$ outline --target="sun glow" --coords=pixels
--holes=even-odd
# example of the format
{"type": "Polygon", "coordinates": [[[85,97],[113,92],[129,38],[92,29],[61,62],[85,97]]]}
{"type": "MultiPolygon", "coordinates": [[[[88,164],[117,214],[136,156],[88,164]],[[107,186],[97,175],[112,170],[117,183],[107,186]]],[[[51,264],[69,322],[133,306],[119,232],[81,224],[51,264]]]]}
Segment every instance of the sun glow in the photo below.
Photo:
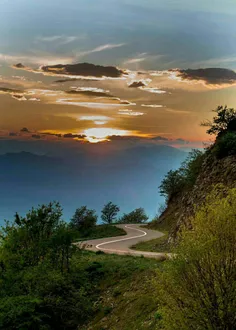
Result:
{"type": "Polygon", "coordinates": [[[91,128],[87,129],[82,133],[86,135],[86,137],[85,139],[91,143],[96,143],[105,141],[109,141],[109,136],[117,135],[119,136],[123,136],[128,135],[129,132],[125,130],[116,129],[112,128],[91,128]]]}

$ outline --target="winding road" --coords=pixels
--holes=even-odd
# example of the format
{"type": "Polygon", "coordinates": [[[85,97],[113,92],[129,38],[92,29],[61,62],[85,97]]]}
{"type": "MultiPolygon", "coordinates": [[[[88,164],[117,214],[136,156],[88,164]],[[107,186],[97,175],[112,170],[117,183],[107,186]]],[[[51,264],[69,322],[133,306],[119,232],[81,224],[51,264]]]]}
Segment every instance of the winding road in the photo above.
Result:
{"type": "Polygon", "coordinates": [[[105,253],[116,254],[121,255],[144,256],[144,257],[160,259],[160,260],[165,259],[169,256],[164,253],[149,252],[145,251],[140,251],[132,250],[130,247],[140,242],[144,241],[148,241],[153,239],[162,237],[164,234],[160,232],[155,230],[151,230],[144,228],[139,225],[135,224],[127,224],[125,225],[117,225],[117,227],[123,228],[127,234],[126,236],[122,236],[98,239],[85,241],[77,243],[78,246],[91,251],[102,251],[105,253]]]}

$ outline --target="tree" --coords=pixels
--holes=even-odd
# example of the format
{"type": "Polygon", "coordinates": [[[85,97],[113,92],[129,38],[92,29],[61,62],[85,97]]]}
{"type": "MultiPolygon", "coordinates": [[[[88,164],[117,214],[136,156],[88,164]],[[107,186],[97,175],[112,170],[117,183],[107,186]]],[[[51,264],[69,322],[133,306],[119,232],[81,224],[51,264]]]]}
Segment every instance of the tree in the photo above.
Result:
{"type": "Polygon", "coordinates": [[[191,186],[193,186],[195,183],[198,175],[201,169],[203,161],[204,161],[205,157],[205,155],[203,151],[196,149],[194,149],[190,151],[187,158],[181,165],[181,171],[183,176],[185,177],[186,185],[191,186]]]}
{"type": "Polygon", "coordinates": [[[137,208],[131,212],[123,215],[119,222],[124,223],[144,223],[148,220],[148,216],[146,214],[144,209],[142,208],[137,208]]]}
{"type": "Polygon", "coordinates": [[[162,196],[166,197],[167,201],[174,195],[180,191],[181,191],[182,188],[184,184],[184,178],[181,169],[177,170],[171,170],[166,174],[159,187],[160,193],[162,196]]]}
{"type": "Polygon", "coordinates": [[[116,205],[111,202],[110,202],[106,204],[102,210],[102,215],[101,217],[104,223],[108,223],[109,224],[113,223],[116,219],[116,217],[118,213],[120,210],[120,208],[116,205]]]}
{"type": "Polygon", "coordinates": [[[61,206],[57,203],[50,203],[47,205],[40,205],[37,209],[33,208],[27,213],[25,217],[20,217],[17,213],[15,216],[15,221],[11,224],[8,223],[2,230],[1,241],[3,250],[6,256],[5,261],[7,264],[12,263],[12,267],[34,266],[38,264],[47,257],[49,250],[50,240],[62,222],[61,218],[62,214],[61,206]]]}
{"type": "Polygon", "coordinates": [[[183,162],[178,170],[170,170],[166,175],[162,181],[159,187],[160,194],[165,197],[167,202],[176,194],[182,191],[183,189],[191,187],[194,185],[202,167],[203,162],[205,158],[205,153],[197,149],[193,149],[188,155],[185,161],[183,162]]]}
{"type": "Polygon", "coordinates": [[[70,222],[70,226],[74,229],[83,232],[83,233],[88,231],[92,229],[96,225],[97,219],[96,211],[91,209],[88,209],[87,206],[80,206],[82,207],[76,209],[75,213],[72,218],[70,222]]]}
{"type": "Polygon", "coordinates": [[[229,108],[226,106],[219,106],[214,110],[212,111],[216,113],[212,121],[206,121],[201,124],[201,126],[210,127],[207,131],[208,134],[213,134],[218,136],[227,131],[227,130],[236,131],[236,110],[233,108],[229,108]]]}
{"type": "Polygon", "coordinates": [[[213,154],[215,155],[217,159],[220,159],[229,156],[236,155],[236,134],[233,132],[228,132],[222,136],[215,144],[212,150],[213,154]]]}
{"type": "Polygon", "coordinates": [[[236,329],[235,306],[236,308],[236,269],[235,265],[236,251],[236,188],[229,190],[222,186],[216,186],[212,193],[207,197],[206,202],[196,213],[192,221],[193,231],[183,227],[179,239],[179,244],[173,250],[172,259],[166,262],[158,273],[156,283],[158,291],[159,307],[159,311],[162,316],[163,329],[182,330],[197,329],[201,330],[210,329],[223,329],[227,330],[236,329]]]}

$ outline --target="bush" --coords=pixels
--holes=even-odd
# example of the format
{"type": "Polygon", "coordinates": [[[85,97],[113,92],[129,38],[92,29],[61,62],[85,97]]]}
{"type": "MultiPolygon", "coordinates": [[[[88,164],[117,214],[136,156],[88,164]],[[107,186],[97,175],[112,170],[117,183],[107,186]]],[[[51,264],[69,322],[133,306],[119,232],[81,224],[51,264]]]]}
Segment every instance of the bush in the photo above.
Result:
{"type": "Polygon", "coordinates": [[[235,155],[236,155],[236,133],[232,132],[228,132],[219,139],[218,139],[213,148],[212,153],[217,157],[215,158],[221,159],[228,156],[235,155]]]}
{"type": "Polygon", "coordinates": [[[142,208],[138,208],[131,212],[123,215],[121,219],[117,222],[122,223],[143,223],[147,222],[148,218],[148,216],[146,214],[144,209],[142,208]]]}
{"type": "Polygon", "coordinates": [[[103,222],[103,223],[110,224],[111,224],[116,221],[116,217],[120,209],[117,205],[112,203],[113,202],[108,202],[103,208],[101,212],[102,213],[101,218],[103,222]]]}
{"type": "Polygon", "coordinates": [[[208,134],[214,134],[218,136],[222,135],[224,132],[229,131],[236,131],[236,110],[233,108],[229,108],[226,106],[219,106],[214,110],[212,111],[216,113],[212,121],[206,121],[201,124],[202,126],[209,127],[207,131],[208,134]]]}
{"type": "Polygon", "coordinates": [[[91,293],[91,285],[88,278],[84,275],[83,280],[79,279],[78,271],[72,263],[72,258],[76,252],[79,257],[80,253],[72,244],[73,234],[68,225],[61,220],[61,206],[57,203],[51,203],[29,211],[25,217],[20,217],[17,213],[13,224],[8,223],[2,229],[0,239],[0,329],[45,329],[76,329],[80,323],[87,319],[93,311],[91,293]]]}
{"type": "Polygon", "coordinates": [[[230,330],[236,328],[235,308],[236,306],[236,269],[235,265],[236,251],[236,190],[235,188],[227,192],[225,188],[221,186],[217,186],[207,198],[205,204],[197,211],[192,223],[193,229],[191,232],[183,227],[179,239],[179,244],[174,250],[173,259],[165,263],[162,270],[158,272],[158,277],[157,284],[160,308],[159,310],[164,319],[162,321],[164,329],[179,329],[183,330],[196,329],[200,330],[211,329],[225,329],[230,330]],[[225,197],[226,192],[229,194],[225,197]]]}
{"type": "Polygon", "coordinates": [[[75,213],[72,218],[70,222],[70,225],[73,229],[78,231],[82,233],[82,235],[89,233],[96,225],[97,219],[98,218],[96,214],[95,210],[91,210],[86,207],[88,206],[83,206],[81,207],[76,209],[75,213]]]}
{"type": "Polygon", "coordinates": [[[194,185],[202,167],[203,162],[205,158],[205,153],[197,149],[193,149],[188,155],[187,159],[183,162],[178,170],[170,170],[166,175],[162,181],[160,187],[159,185],[160,194],[166,198],[167,203],[172,197],[186,188],[190,188],[194,185]]]}
{"type": "Polygon", "coordinates": [[[205,156],[204,152],[197,149],[193,149],[189,154],[186,160],[182,163],[181,168],[182,174],[185,179],[185,185],[191,187],[194,185],[202,167],[202,164],[205,158],[205,156]]]}
{"type": "Polygon", "coordinates": [[[184,186],[184,178],[182,172],[181,174],[181,170],[170,170],[166,175],[162,181],[160,187],[159,185],[160,194],[165,197],[166,197],[167,201],[176,194],[181,191],[184,186]]]}

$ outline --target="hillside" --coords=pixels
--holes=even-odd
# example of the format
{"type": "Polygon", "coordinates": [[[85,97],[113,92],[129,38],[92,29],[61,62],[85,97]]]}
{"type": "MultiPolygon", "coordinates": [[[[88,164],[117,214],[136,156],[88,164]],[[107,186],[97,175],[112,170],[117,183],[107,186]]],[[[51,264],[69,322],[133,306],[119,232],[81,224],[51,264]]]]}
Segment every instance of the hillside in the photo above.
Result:
{"type": "MultiPolygon", "coordinates": [[[[176,187],[174,192],[167,196],[167,207],[157,220],[150,223],[149,227],[159,229],[163,228],[169,230],[169,242],[175,241],[181,226],[184,225],[191,229],[191,218],[195,212],[204,202],[206,198],[216,185],[221,184],[230,189],[236,187],[236,144],[235,113],[231,113],[232,119],[229,115],[233,109],[227,109],[227,107],[218,107],[217,114],[211,127],[207,132],[211,134],[215,129],[217,134],[215,142],[202,153],[195,154],[187,163],[183,163],[177,173],[178,179],[184,181],[176,187]],[[215,122],[221,120],[224,112],[229,116],[228,123],[217,131],[215,122]],[[184,183],[189,179],[186,176],[191,176],[191,182],[184,183]]],[[[226,117],[224,113],[224,118],[226,117]]]]}
{"type": "Polygon", "coordinates": [[[215,184],[223,184],[230,188],[236,187],[236,156],[229,156],[223,159],[218,160],[213,158],[212,155],[208,155],[203,164],[195,184],[191,190],[181,192],[175,196],[169,201],[167,209],[164,211],[159,219],[160,225],[170,227],[170,238],[175,239],[180,227],[183,223],[191,227],[190,218],[194,213],[194,209],[201,205],[205,200],[206,197],[210,192],[215,184]]]}

